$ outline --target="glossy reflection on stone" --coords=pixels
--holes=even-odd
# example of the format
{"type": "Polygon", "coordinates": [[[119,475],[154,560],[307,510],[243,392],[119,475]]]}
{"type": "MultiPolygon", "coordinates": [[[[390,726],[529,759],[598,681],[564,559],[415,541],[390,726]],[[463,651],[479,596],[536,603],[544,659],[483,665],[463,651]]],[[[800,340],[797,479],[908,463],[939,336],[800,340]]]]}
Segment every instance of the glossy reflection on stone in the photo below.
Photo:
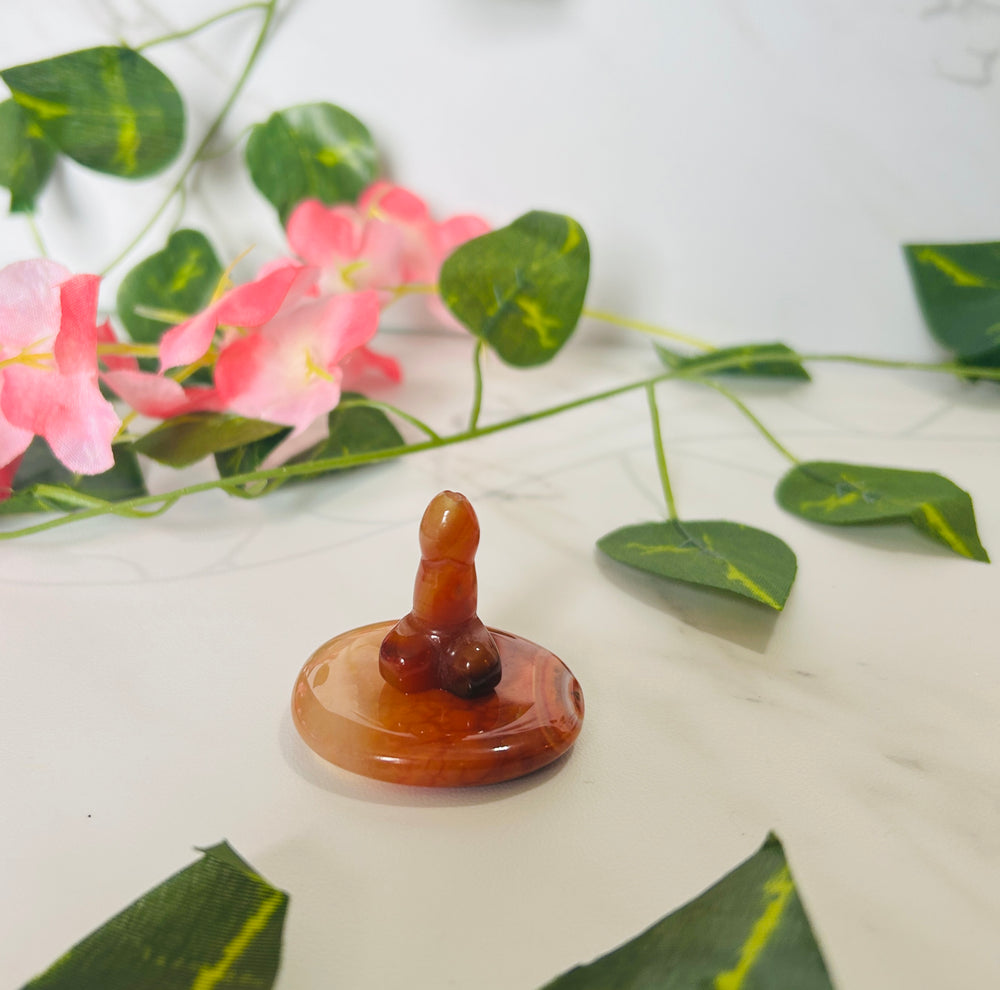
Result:
{"type": "Polygon", "coordinates": [[[384,781],[421,786],[465,786],[510,780],[548,765],[572,746],[581,728],[584,708],[581,687],[566,666],[551,652],[518,636],[488,628],[477,617],[477,583],[474,559],[479,540],[479,524],[468,500],[458,493],[442,492],[428,506],[420,527],[421,558],[415,584],[412,611],[397,622],[380,623],[345,632],[321,646],[304,665],[294,686],[292,716],[302,739],[323,758],[348,770],[384,781]]]}
{"type": "Polygon", "coordinates": [[[439,688],[407,695],[383,681],[377,667],[378,646],[394,623],[386,622],[352,630],[322,645],[304,666],[295,685],[292,702],[293,721],[306,743],[328,761],[365,776],[400,784],[447,787],[487,784],[516,778],[547,765],[569,749],[580,731],[583,715],[583,694],[574,676],[556,656],[534,643],[498,630],[491,630],[502,654],[505,675],[495,691],[484,697],[465,700],[439,688]]]}

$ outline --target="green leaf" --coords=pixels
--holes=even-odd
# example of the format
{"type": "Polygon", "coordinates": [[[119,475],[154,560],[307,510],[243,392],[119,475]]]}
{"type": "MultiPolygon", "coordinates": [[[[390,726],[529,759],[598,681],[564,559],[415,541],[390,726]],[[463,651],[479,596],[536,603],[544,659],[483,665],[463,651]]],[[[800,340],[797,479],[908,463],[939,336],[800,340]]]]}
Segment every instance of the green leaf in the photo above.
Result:
{"type": "Polygon", "coordinates": [[[600,550],[613,559],[653,575],[728,591],[780,610],[785,604],[796,574],[797,565],[794,553],[782,540],[767,532],[740,524],[724,521],[674,521],[652,522],[622,527],[602,537],[597,543],[600,550]]]}
{"type": "Polygon", "coordinates": [[[1000,366],[1000,242],[958,244],[916,244],[904,246],[905,256],[925,320],[933,336],[944,346],[958,355],[967,365],[1000,366]]]}
{"type": "Polygon", "coordinates": [[[588,239],[582,227],[569,216],[533,211],[515,220],[512,224],[464,243],[445,260],[440,273],[440,293],[449,310],[473,333],[488,343],[505,362],[522,367],[539,365],[551,360],[572,334],[581,314],[588,281],[590,259],[588,239]]]}
{"type": "Polygon", "coordinates": [[[97,475],[77,475],[67,469],[55,458],[46,442],[37,436],[26,451],[14,480],[11,497],[0,502],[0,515],[32,512],[71,511],[82,507],[89,500],[120,501],[148,494],[135,454],[128,445],[117,445],[113,447],[115,466],[108,471],[97,475]]]}
{"type": "MultiPolygon", "coordinates": [[[[328,415],[328,434],[324,439],[289,460],[288,464],[300,464],[332,458],[391,449],[405,444],[403,437],[381,409],[361,405],[353,406],[348,402],[363,398],[355,393],[344,393],[341,404],[328,415]]],[[[220,476],[224,478],[256,470],[284,436],[266,438],[216,455],[216,462],[220,476]]],[[[276,479],[278,484],[292,484],[328,475],[345,468],[334,468],[311,475],[294,475],[286,479],[276,479]]],[[[256,496],[272,490],[276,485],[272,482],[262,489],[234,490],[232,494],[256,496]]]]}
{"type": "MultiPolygon", "coordinates": [[[[328,435],[320,443],[292,459],[290,463],[300,463],[355,454],[370,453],[402,446],[405,440],[382,410],[364,405],[353,406],[343,403],[328,414],[328,435]]],[[[358,395],[345,393],[344,400],[359,399],[358,395]]]]}
{"type": "Polygon", "coordinates": [[[49,177],[55,160],[56,151],[34,120],[13,99],[0,102],[0,184],[11,191],[10,213],[34,213],[36,199],[49,177]]]}
{"type": "Polygon", "coordinates": [[[771,833],[759,851],[694,900],[663,919],[631,941],[590,964],[574,968],[547,985],[545,990],[758,990],[832,990],[833,985],[778,838],[771,833]]]}
{"type": "Polygon", "coordinates": [[[795,466],[780,480],[776,493],[777,501],[786,510],[811,521],[834,525],[849,525],[907,521],[960,555],[988,563],[989,558],[979,539],[970,495],[941,474],[835,462],[807,462],[795,466]]]}
{"type": "Polygon", "coordinates": [[[140,262],[123,279],[117,295],[117,311],[132,340],[143,343],[158,343],[163,333],[177,321],[158,320],[141,315],[136,309],[176,311],[180,314],[194,314],[208,304],[223,273],[222,267],[210,243],[204,235],[196,230],[182,229],[171,234],[165,248],[140,262]]]}
{"type": "Polygon", "coordinates": [[[283,225],[296,205],[305,199],[316,198],[325,203],[353,202],[375,177],[378,165],[376,150],[369,131],[356,117],[329,102],[296,106],[273,114],[266,122],[253,126],[244,155],[253,181],[260,191],[276,207],[283,225]]]}
{"type": "Polygon", "coordinates": [[[727,375],[786,378],[810,382],[811,377],[803,366],[797,353],[783,343],[749,344],[717,349],[703,354],[687,356],[658,344],[654,345],[663,364],[669,368],[685,374],[727,375]],[[723,368],[716,368],[719,361],[735,360],[739,363],[723,368]]]}
{"type": "Polygon", "coordinates": [[[199,860],[149,891],[72,948],[43,973],[27,984],[24,990],[131,990],[145,986],[159,990],[266,990],[273,985],[280,961],[282,933],[289,896],[266,882],[224,842],[205,851],[199,860]]]}
{"type": "Polygon", "coordinates": [[[102,46],[0,71],[16,102],[26,110],[36,124],[60,150],[84,166],[116,176],[138,179],[155,173],[172,163],[182,147],[184,135],[184,113],[179,93],[169,79],[142,55],[128,48],[102,46]]]}
{"type": "Polygon", "coordinates": [[[134,442],[133,447],[136,451],[160,463],[176,468],[185,467],[219,451],[227,450],[287,430],[282,425],[231,414],[210,412],[195,412],[174,417],[164,421],[134,442]]]}

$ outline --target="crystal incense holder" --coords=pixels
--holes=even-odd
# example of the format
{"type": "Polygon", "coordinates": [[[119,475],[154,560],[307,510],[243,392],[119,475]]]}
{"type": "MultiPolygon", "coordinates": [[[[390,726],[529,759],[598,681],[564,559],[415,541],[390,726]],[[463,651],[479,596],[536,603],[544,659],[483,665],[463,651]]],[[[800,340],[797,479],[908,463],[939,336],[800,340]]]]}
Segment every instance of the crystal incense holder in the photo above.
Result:
{"type": "Polygon", "coordinates": [[[323,644],[303,666],[293,690],[292,711],[295,726],[306,743],[323,758],[350,771],[381,780],[409,785],[449,787],[493,783],[516,778],[549,764],[571,748],[583,723],[582,689],[568,668],[551,652],[519,636],[486,627],[477,617],[477,583],[474,560],[479,538],[479,525],[469,501],[458,493],[442,492],[429,504],[420,526],[421,559],[414,588],[413,610],[397,622],[383,622],[348,631],[323,644]]]}

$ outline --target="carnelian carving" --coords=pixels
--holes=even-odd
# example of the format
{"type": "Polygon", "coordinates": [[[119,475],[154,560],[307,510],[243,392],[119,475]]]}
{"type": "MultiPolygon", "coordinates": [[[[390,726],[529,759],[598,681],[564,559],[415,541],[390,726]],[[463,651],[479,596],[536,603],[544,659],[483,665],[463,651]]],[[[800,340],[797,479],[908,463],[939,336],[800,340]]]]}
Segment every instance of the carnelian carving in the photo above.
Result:
{"type": "Polygon", "coordinates": [[[519,777],[551,763],[573,746],[582,725],[583,699],[581,688],[569,669],[553,653],[521,637],[484,626],[477,617],[477,584],[474,560],[479,540],[479,524],[468,500],[458,493],[442,492],[429,504],[420,526],[420,557],[411,612],[398,622],[386,621],[346,632],[322,645],[303,666],[293,690],[292,719],[305,742],[325,760],[356,773],[392,783],[444,787],[494,783],[519,777]]]}

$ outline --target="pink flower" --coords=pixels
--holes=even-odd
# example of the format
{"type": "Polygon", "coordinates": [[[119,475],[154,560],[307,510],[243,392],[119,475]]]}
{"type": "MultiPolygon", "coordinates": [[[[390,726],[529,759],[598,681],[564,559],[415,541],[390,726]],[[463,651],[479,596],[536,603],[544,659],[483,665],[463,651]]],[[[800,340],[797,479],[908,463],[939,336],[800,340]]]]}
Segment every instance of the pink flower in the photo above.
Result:
{"type": "MultiPolygon", "coordinates": [[[[201,410],[217,410],[219,401],[214,388],[199,386],[185,387],[175,380],[166,376],[140,370],[138,362],[134,357],[104,353],[101,360],[105,367],[99,375],[106,385],[132,408],[143,415],[158,418],[166,418],[201,410]]],[[[99,328],[99,343],[111,345],[118,343],[108,323],[99,328]]]]}
{"type": "Polygon", "coordinates": [[[0,271],[0,464],[6,474],[36,434],[45,438],[57,458],[70,470],[84,474],[99,474],[115,465],[111,443],[121,423],[113,408],[100,394],[97,378],[97,344],[100,331],[96,324],[99,277],[91,275],[74,276],[60,265],[44,258],[12,264],[0,271]]]}
{"type": "Polygon", "coordinates": [[[370,288],[386,290],[413,283],[435,284],[443,260],[458,245],[489,230],[486,222],[475,216],[457,216],[440,223],[434,221],[424,201],[407,190],[379,180],[364,191],[356,207],[341,205],[328,207],[316,200],[307,200],[297,206],[289,219],[286,232],[290,246],[298,257],[321,270],[320,285],[323,291],[341,291],[352,288],[370,288]]]}
{"type": "Polygon", "coordinates": [[[241,415],[289,425],[298,433],[339,403],[343,378],[342,363],[352,354],[356,355],[376,332],[379,315],[378,298],[373,291],[310,298],[283,309],[271,320],[248,335],[234,339],[221,352],[215,368],[216,389],[224,407],[241,415]]]}
{"type": "Polygon", "coordinates": [[[302,296],[314,285],[318,274],[316,270],[298,265],[284,265],[268,272],[254,281],[231,289],[201,312],[166,332],[160,342],[161,369],[165,369],[192,363],[202,357],[210,349],[216,329],[221,326],[252,328],[261,326],[274,317],[280,308],[292,299],[302,296]]]}

